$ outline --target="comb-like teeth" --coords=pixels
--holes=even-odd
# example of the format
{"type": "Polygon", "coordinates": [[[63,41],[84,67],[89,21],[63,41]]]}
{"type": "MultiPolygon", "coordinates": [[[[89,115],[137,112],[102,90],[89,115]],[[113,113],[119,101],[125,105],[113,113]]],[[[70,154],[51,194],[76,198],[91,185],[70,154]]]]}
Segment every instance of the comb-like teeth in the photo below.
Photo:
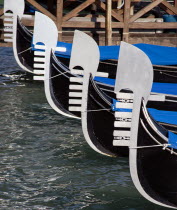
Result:
{"type": "Polygon", "coordinates": [[[71,106],[69,106],[69,111],[72,111],[81,112],[81,107],[71,106]]]}
{"type": "Polygon", "coordinates": [[[128,99],[133,99],[134,95],[131,93],[124,93],[120,92],[119,93],[118,92],[116,96],[117,98],[128,99]]]}
{"type": "Polygon", "coordinates": [[[126,103],[116,102],[116,108],[130,109],[133,109],[133,103],[126,103]]]}
{"type": "Polygon", "coordinates": [[[34,55],[37,56],[45,56],[45,52],[43,51],[34,51],[34,55]]]}
{"type": "Polygon", "coordinates": [[[42,45],[35,45],[35,49],[44,50],[46,49],[46,46],[42,45]]]}
{"type": "Polygon", "coordinates": [[[34,57],[34,61],[37,62],[45,62],[45,58],[39,57],[34,57]]]}
{"type": "Polygon", "coordinates": [[[82,85],[69,85],[69,89],[74,90],[82,90],[82,85]]]}
{"type": "Polygon", "coordinates": [[[36,69],[32,72],[36,74],[40,74],[44,75],[45,71],[43,70],[36,70],[36,69]]]}
{"type": "Polygon", "coordinates": [[[34,68],[45,68],[45,64],[42,64],[34,63],[33,67],[34,65],[34,68]]]}
{"type": "Polygon", "coordinates": [[[120,140],[122,141],[118,140],[114,140],[113,142],[113,146],[125,146],[129,147],[130,145],[130,141],[128,140],[120,140]]]}
{"type": "Polygon", "coordinates": [[[69,97],[82,97],[82,92],[69,92],[69,97]]]}
{"type": "Polygon", "coordinates": [[[13,19],[11,18],[6,18],[5,16],[4,21],[5,22],[13,22],[13,19]]]}
{"type": "Polygon", "coordinates": [[[4,28],[4,32],[13,32],[13,29],[11,28],[4,28]]]}
{"type": "Polygon", "coordinates": [[[78,99],[69,99],[69,104],[81,104],[82,102],[82,100],[78,99]]]}
{"type": "Polygon", "coordinates": [[[4,23],[4,27],[8,27],[12,28],[13,26],[13,24],[11,23],[4,23]]]}
{"type": "Polygon", "coordinates": [[[73,70],[72,68],[71,73],[73,74],[80,75],[84,75],[84,71],[82,70],[73,70]]]}
{"type": "Polygon", "coordinates": [[[121,121],[115,121],[114,123],[114,127],[119,127],[126,128],[130,128],[131,126],[131,122],[121,121]]]}
{"type": "Polygon", "coordinates": [[[4,16],[7,17],[13,17],[13,13],[5,13],[4,16]]]}
{"type": "Polygon", "coordinates": [[[116,131],[113,132],[113,136],[115,136],[120,137],[118,136],[123,137],[130,137],[130,131],[114,130],[116,131]]]}
{"type": "Polygon", "coordinates": [[[13,42],[13,39],[4,39],[5,42],[13,42]]]}
{"type": "Polygon", "coordinates": [[[83,77],[70,77],[70,82],[75,82],[82,83],[83,81],[83,77]]]}
{"type": "Polygon", "coordinates": [[[118,118],[132,118],[132,112],[115,112],[115,117],[118,118]]]}
{"type": "Polygon", "coordinates": [[[39,80],[44,81],[44,76],[33,76],[33,80],[39,80]]]}
{"type": "Polygon", "coordinates": [[[10,34],[4,33],[4,37],[11,38],[13,37],[13,34],[9,33],[10,34]]]}

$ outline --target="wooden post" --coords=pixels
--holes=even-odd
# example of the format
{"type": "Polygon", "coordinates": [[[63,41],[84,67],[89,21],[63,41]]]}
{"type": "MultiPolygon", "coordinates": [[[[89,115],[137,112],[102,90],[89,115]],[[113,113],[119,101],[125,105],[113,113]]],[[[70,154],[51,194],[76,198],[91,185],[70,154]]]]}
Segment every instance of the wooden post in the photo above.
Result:
{"type": "Polygon", "coordinates": [[[177,9],[177,0],[174,0],[174,5],[177,9]]]}
{"type": "Polygon", "coordinates": [[[131,0],[125,0],[124,7],[124,22],[123,35],[122,40],[126,42],[130,41],[129,40],[129,26],[130,16],[130,12],[131,0]]]}
{"type": "Polygon", "coordinates": [[[112,45],[112,0],[107,0],[106,16],[106,38],[105,42],[106,40],[105,44],[108,45],[112,45]]]}
{"type": "Polygon", "coordinates": [[[57,0],[57,8],[56,12],[57,22],[56,20],[59,35],[58,38],[59,41],[62,41],[62,28],[63,14],[63,0],[57,0]]]}

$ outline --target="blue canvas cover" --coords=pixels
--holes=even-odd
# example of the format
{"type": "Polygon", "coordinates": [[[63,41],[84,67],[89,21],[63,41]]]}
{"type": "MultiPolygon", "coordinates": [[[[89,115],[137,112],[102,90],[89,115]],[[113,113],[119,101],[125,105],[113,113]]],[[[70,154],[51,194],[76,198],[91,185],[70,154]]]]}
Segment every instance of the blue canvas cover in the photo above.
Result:
{"type": "Polygon", "coordinates": [[[118,102],[120,102],[114,99],[112,99],[112,103],[111,107],[112,111],[121,112],[132,112],[132,109],[124,108],[116,108],[116,103],[118,102]]]}
{"type": "MultiPolygon", "coordinates": [[[[146,53],[146,54],[150,59],[153,65],[177,65],[177,48],[175,47],[170,47],[155,45],[148,44],[144,44],[140,43],[141,44],[135,44],[134,46],[138,47],[140,49],[144,52],[146,53]]],[[[100,52],[100,60],[114,59],[118,59],[118,57],[120,46],[99,46],[100,52]]],[[[64,47],[66,48],[66,52],[62,52],[56,51],[56,55],[61,56],[67,57],[69,58],[71,54],[72,46],[72,44],[62,42],[58,42],[58,47],[64,47]]]]}
{"type": "Polygon", "coordinates": [[[168,144],[170,144],[168,147],[172,148],[177,149],[177,135],[169,131],[168,132],[168,144]]]}
{"type": "Polygon", "coordinates": [[[150,114],[156,121],[165,123],[170,124],[177,125],[177,112],[173,111],[169,111],[159,110],[151,108],[148,108],[148,111],[150,114]]]}
{"type": "MultiPolygon", "coordinates": [[[[177,84],[175,83],[160,83],[154,82],[152,88],[151,92],[157,93],[168,94],[173,95],[177,95],[177,84]]],[[[114,86],[115,84],[115,79],[104,78],[100,77],[95,77],[94,79],[95,81],[107,84],[114,86]]]]}

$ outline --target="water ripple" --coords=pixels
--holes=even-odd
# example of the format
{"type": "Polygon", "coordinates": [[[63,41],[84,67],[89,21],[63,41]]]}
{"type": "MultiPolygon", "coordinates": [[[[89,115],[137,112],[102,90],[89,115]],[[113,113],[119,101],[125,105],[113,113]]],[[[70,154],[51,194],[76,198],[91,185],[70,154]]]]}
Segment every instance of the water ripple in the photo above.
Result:
{"type": "Polygon", "coordinates": [[[15,62],[11,48],[0,48],[0,68],[1,72],[0,77],[0,98],[1,102],[0,111],[0,135],[1,139],[0,144],[0,203],[1,209],[65,209],[69,210],[76,209],[114,209],[138,210],[163,209],[150,203],[140,196],[133,186],[129,172],[128,159],[124,158],[113,158],[105,157],[95,152],[89,147],[84,138],[82,133],[80,121],[63,117],[51,109],[46,100],[43,89],[43,84],[38,82],[20,80],[23,74],[15,62]]]}

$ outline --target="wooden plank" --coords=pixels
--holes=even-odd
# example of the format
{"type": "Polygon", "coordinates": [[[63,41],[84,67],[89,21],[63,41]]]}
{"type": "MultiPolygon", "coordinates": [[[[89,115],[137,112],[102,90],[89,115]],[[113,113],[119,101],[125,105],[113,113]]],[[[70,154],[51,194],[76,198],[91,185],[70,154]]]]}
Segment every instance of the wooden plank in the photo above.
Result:
{"type": "Polygon", "coordinates": [[[174,5],[177,9],[177,0],[174,0],[174,5]]]}
{"type": "Polygon", "coordinates": [[[161,3],[175,14],[177,15],[177,8],[171,5],[171,4],[164,0],[164,1],[161,3]]]}
{"type": "Polygon", "coordinates": [[[86,8],[87,7],[91,4],[95,2],[95,0],[88,0],[86,1],[74,9],[70,12],[66,14],[63,18],[63,21],[66,21],[72,18],[73,17],[77,16],[79,12],[86,8]]]}
{"type": "Polygon", "coordinates": [[[25,0],[41,12],[49,17],[53,20],[56,21],[56,17],[43,7],[35,1],[33,0],[25,0]]]}
{"type": "Polygon", "coordinates": [[[105,44],[108,45],[112,45],[112,24],[111,26],[112,21],[112,17],[111,13],[112,9],[112,0],[107,0],[107,4],[106,15],[106,32],[105,37],[106,35],[105,39],[106,37],[105,42],[106,40],[105,44]]]}
{"type": "Polygon", "coordinates": [[[61,41],[62,41],[62,28],[63,14],[63,0],[57,0],[57,8],[56,12],[57,10],[56,14],[57,18],[56,22],[59,33],[58,40],[61,41]]]}
{"type": "Polygon", "coordinates": [[[123,33],[122,40],[126,42],[130,41],[129,40],[129,26],[130,16],[130,12],[131,0],[126,0],[124,4],[124,24],[123,33]]]}
{"type": "Polygon", "coordinates": [[[135,22],[131,23],[129,27],[132,29],[155,29],[153,30],[158,29],[176,29],[177,27],[177,22],[160,22],[142,23],[135,22]]]}
{"type": "MultiPolygon", "coordinates": [[[[62,23],[62,27],[77,28],[88,28],[101,29],[105,29],[105,22],[92,22],[88,21],[90,22],[76,21],[67,21],[62,23]]],[[[121,22],[112,22],[112,27],[115,28],[123,28],[124,24],[121,22]]]]}
{"type": "Polygon", "coordinates": [[[159,7],[164,10],[167,14],[174,15],[174,12],[173,12],[166,7],[166,6],[161,3],[160,5],[159,3],[159,7]]]}
{"type": "Polygon", "coordinates": [[[143,8],[130,18],[130,22],[133,22],[145,14],[149,11],[151,10],[162,2],[164,0],[157,0],[149,4],[145,7],[143,8]]]}
{"type": "MultiPolygon", "coordinates": [[[[117,20],[121,22],[123,22],[123,18],[120,14],[116,13],[113,9],[111,13],[113,17],[117,20]]],[[[99,0],[100,1],[96,0],[96,2],[95,2],[98,7],[99,7],[104,11],[106,11],[106,6],[103,2],[99,0]]]]}

